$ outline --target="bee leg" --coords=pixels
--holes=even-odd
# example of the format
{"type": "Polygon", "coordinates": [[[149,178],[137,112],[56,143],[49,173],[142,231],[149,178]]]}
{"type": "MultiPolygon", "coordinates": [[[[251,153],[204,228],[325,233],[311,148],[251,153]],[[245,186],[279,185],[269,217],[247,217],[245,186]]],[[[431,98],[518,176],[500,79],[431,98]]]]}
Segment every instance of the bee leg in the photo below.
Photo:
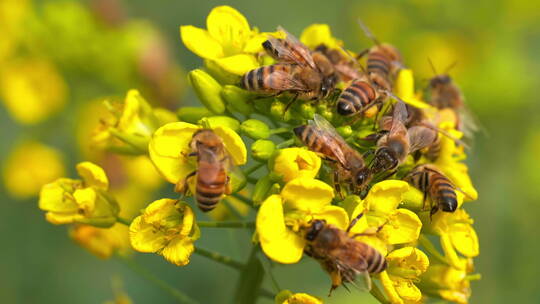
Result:
{"type": "Polygon", "coordinates": [[[224,194],[229,195],[232,193],[232,186],[230,182],[230,178],[228,175],[226,178],[225,189],[225,190],[224,194]]]}
{"type": "Polygon", "coordinates": [[[339,174],[337,170],[335,171],[334,172],[334,178],[333,176],[334,187],[336,190],[336,191],[342,200],[344,199],[344,196],[341,190],[342,190],[339,181],[339,174]]]}
{"type": "Polygon", "coordinates": [[[370,49],[368,49],[370,48],[366,49],[362,51],[355,56],[355,58],[357,61],[364,57],[367,53],[368,55],[368,53],[370,49]]]}
{"type": "Polygon", "coordinates": [[[282,115],[285,115],[286,114],[288,110],[297,99],[300,93],[298,92],[296,92],[293,98],[286,106],[284,110],[284,114],[282,115]]]}
{"type": "Polygon", "coordinates": [[[358,221],[359,220],[363,217],[364,213],[365,212],[362,212],[358,214],[351,222],[347,228],[346,232],[349,232],[354,226],[358,221]]]}
{"type": "Polygon", "coordinates": [[[180,193],[185,196],[188,193],[189,189],[188,184],[188,180],[194,176],[197,172],[198,171],[194,171],[189,174],[182,180],[179,181],[175,186],[175,192],[180,193]]]}
{"type": "Polygon", "coordinates": [[[437,206],[433,206],[430,211],[430,221],[432,221],[432,216],[438,211],[438,207],[437,206]]]}
{"type": "Polygon", "coordinates": [[[339,271],[334,271],[330,274],[332,283],[330,290],[329,291],[328,297],[330,297],[333,291],[339,287],[342,283],[341,275],[339,271]]]}
{"type": "Polygon", "coordinates": [[[386,175],[381,179],[379,180],[385,180],[393,175],[397,172],[397,169],[393,170],[392,170],[386,175]]]}

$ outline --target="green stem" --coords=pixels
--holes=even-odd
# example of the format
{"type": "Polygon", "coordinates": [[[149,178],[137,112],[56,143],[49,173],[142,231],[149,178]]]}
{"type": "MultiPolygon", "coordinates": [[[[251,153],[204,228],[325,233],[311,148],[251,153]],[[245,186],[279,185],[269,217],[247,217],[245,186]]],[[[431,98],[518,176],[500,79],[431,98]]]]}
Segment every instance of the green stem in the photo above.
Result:
{"type": "Polygon", "coordinates": [[[131,222],[131,220],[129,220],[119,217],[117,217],[117,222],[123,224],[127,226],[130,226],[131,222]]]}
{"type": "Polygon", "coordinates": [[[148,270],[138,263],[132,259],[124,256],[117,255],[117,258],[127,266],[146,280],[158,287],[172,296],[178,303],[191,304],[197,304],[198,302],[183,293],[179,290],[173,287],[168,283],[162,280],[153,274],[148,270]]]}
{"type": "Polygon", "coordinates": [[[251,207],[255,206],[254,205],[253,201],[249,198],[242,195],[238,193],[236,193],[232,194],[233,197],[239,200],[243,203],[251,207]]]}
{"type": "Polygon", "coordinates": [[[246,178],[248,182],[252,184],[256,184],[259,179],[252,177],[248,177],[246,178]]]}
{"type": "Polygon", "coordinates": [[[200,227],[213,228],[254,228],[255,226],[255,222],[251,221],[197,221],[197,225],[200,227]]]}
{"type": "Polygon", "coordinates": [[[281,289],[277,281],[273,275],[272,270],[272,262],[268,259],[266,259],[267,263],[263,263],[263,265],[265,272],[270,278],[270,280],[272,284],[272,286],[275,292],[278,293],[282,290],[281,289]]]}
{"type": "Polygon", "coordinates": [[[259,163],[250,168],[245,170],[244,173],[247,177],[248,176],[266,164],[264,163],[259,163]]]}
{"type": "Polygon", "coordinates": [[[259,295],[266,298],[274,300],[275,298],[275,294],[268,290],[263,288],[261,288],[259,292],[259,295]]]}
{"type": "Polygon", "coordinates": [[[270,134],[274,135],[278,134],[287,133],[291,131],[290,128],[281,127],[281,128],[272,129],[270,130],[270,134]]]}
{"type": "Polygon", "coordinates": [[[381,303],[384,304],[389,304],[389,303],[388,299],[387,301],[384,295],[381,291],[377,285],[373,284],[371,289],[369,293],[381,303]]]}
{"type": "Polygon", "coordinates": [[[265,272],[261,263],[257,257],[257,253],[259,250],[258,245],[253,245],[251,252],[245,267],[241,273],[237,285],[234,297],[234,303],[241,304],[255,304],[259,296],[261,296],[260,292],[265,272]]]}
{"type": "Polygon", "coordinates": [[[239,213],[239,212],[228,200],[224,200],[220,203],[223,203],[227,209],[235,219],[241,220],[243,217],[243,215],[239,213]]]}
{"type": "Polygon", "coordinates": [[[277,145],[276,146],[277,149],[285,148],[290,146],[294,143],[294,139],[292,137],[291,139],[284,141],[277,145]]]}
{"type": "Polygon", "coordinates": [[[446,265],[450,266],[450,265],[444,256],[440,253],[438,251],[428,238],[423,234],[420,234],[419,239],[418,238],[419,243],[433,258],[446,265]]]}
{"type": "Polygon", "coordinates": [[[211,251],[198,247],[196,247],[194,253],[212,260],[214,261],[230,267],[239,270],[243,270],[245,267],[245,265],[237,261],[236,261],[229,257],[222,255],[219,253],[211,251]]]}

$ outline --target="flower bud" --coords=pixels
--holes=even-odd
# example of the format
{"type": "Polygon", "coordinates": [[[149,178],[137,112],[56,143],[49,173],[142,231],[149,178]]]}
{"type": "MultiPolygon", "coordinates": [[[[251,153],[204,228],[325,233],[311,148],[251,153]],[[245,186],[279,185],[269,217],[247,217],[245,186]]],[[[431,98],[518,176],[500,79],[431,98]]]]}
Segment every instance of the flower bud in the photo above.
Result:
{"type": "Polygon", "coordinates": [[[244,115],[250,115],[253,111],[253,106],[251,100],[252,95],[250,92],[233,85],[225,85],[221,91],[221,95],[222,99],[226,102],[227,108],[231,111],[240,113],[244,115]]]}
{"type": "Polygon", "coordinates": [[[276,100],[271,104],[270,108],[270,112],[273,117],[280,120],[287,121],[291,120],[291,111],[289,111],[285,112],[286,106],[288,105],[280,101],[276,100]]]}
{"type": "Polygon", "coordinates": [[[255,185],[254,190],[252,197],[253,202],[257,205],[258,205],[265,200],[268,195],[266,194],[270,191],[269,190],[273,183],[272,179],[270,175],[267,175],[259,179],[255,185]]]}
{"type": "Polygon", "coordinates": [[[240,127],[241,132],[251,138],[256,140],[259,139],[265,139],[269,137],[270,135],[270,130],[269,126],[265,123],[259,120],[255,119],[250,119],[243,122],[240,127]]]}
{"type": "Polygon", "coordinates": [[[259,139],[254,142],[251,147],[252,153],[253,158],[259,161],[267,161],[273,154],[276,148],[275,143],[269,140],[259,139]]]}
{"type": "Polygon", "coordinates": [[[220,94],[222,87],[214,78],[204,71],[200,69],[196,69],[188,73],[188,78],[198,98],[209,110],[215,114],[222,114],[225,110],[225,105],[222,99],[220,94]]]}
{"type": "Polygon", "coordinates": [[[234,74],[227,71],[215,60],[208,59],[204,61],[204,65],[209,74],[217,81],[222,84],[233,85],[239,82],[239,76],[234,74]]]}
{"type": "Polygon", "coordinates": [[[182,121],[190,123],[195,124],[204,117],[208,117],[213,115],[213,113],[206,108],[204,107],[182,107],[178,109],[177,114],[178,118],[182,121]]]}
{"type": "Polygon", "coordinates": [[[339,134],[343,137],[346,138],[352,135],[353,131],[352,132],[352,127],[349,125],[345,125],[340,127],[339,127],[336,129],[339,134]]]}
{"type": "Polygon", "coordinates": [[[300,107],[300,112],[303,118],[308,119],[313,119],[313,117],[316,112],[316,110],[314,106],[309,103],[302,103],[300,107]]]}
{"type": "Polygon", "coordinates": [[[227,127],[235,131],[238,131],[240,127],[240,122],[237,120],[233,118],[226,116],[214,116],[212,117],[203,117],[203,118],[199,120],[198,124],[203,126],[204,128],[213,129],[219,127],[227,127]]]}

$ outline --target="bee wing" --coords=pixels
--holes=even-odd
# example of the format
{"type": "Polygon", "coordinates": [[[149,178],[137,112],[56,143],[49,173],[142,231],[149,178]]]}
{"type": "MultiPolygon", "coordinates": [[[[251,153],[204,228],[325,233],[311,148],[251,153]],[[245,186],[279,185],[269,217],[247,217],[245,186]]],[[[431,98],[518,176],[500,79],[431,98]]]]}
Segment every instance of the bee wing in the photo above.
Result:
{"type": "Polygon", "coordinates": [[[398,100],[398,101],[394,106],[394,108],[392,116],[392,121],[389,133],[391,134],[395,134],[404,130],[405,129],[406,130],[405,124],[407,117],[407,110],[404,102],[400,100],[398,100]]]}
{"type": "Polygon", "coordinates": [[[280,70],[278,70],[271,73],[266,76],[268,81],[265,81],[268,88],[280,91],[294,90],[299,91],[305,91],[309,88],[302,82],[294,78],[293,74],[280,70]]]}
{"type": "Polygon", "coordinates": [[[341,164],[346,167],[347,160],[341,148],[344,145],[348,145],[344,139],[340,136],[332,125],[323,117],[316,113],[313,120],[309,120],[308,123],[313,126],[316,131],[323,138],[334,141],[338,141],[339,145],[328,145],[332,151],[336,156],[341,164]]]}
{"type": "Polygon", "coordinates": [[[288,32],[280,26],[277,30],[284,32],[286,35],[285,41],[287,41],[289,45],[287,46],[282,42],[285,40],[274,38],[269,38],[268,41],[276,52],[275,59],[286,62],[290,63],[294,63],[303,66],[307,66],[313,69],[316,69],[316,66],[311,54],[310,50],[294,36],[288,32]]]}
{"type": "Polygon", "coordinates": [[[437,136],[437,132],[431,129],[421,126],[413,126],[407,130],[407,135],[409,140],[410,146],[410,153],[421,149],[428,146],[434,142],[437,136]]]}

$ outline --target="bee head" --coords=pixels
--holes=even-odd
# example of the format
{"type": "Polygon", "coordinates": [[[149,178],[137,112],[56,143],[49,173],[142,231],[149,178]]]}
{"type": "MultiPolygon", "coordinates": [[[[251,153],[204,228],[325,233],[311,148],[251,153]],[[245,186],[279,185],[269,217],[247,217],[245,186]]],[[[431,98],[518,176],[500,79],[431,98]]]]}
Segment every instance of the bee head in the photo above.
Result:
{"type": "Polygon", "coordinates": [[[395,153],[391,148],[384,146],[382,147],[381,147],[375,152],[375,156],[374,163],[373,167],[376,172],[393,169],[397,164],[397,158],[395,153]]]}
{"type": "Polygon", "coordinates": [[[313,220],[310,225],[305,236],[305,239],[309,241],[313,241],[317,236],[321,230],[325,227],[325,220],[313,220]]]}
{"type": "Polygon", "coordinates": [[[363,188],[368,184],[371,179],[371,171],[366,167],[365,167],[357,171],[356,174],[354,178],[355,186],[362,189],[363,188]]]}
{"type": "Polygon", "coordinates": [[[336,81],[336,77],[335,74],[333,74],[329,76],[323,78],[321,86],[321,94],[323,99],[328,97],[333,90],[334,90],[336,81]]]}
{"type": "Polygon", "coordinates": [[[439,85],[446,85],[450,83],[451,83],[452,80],[450,76],[445,74],[441,75],[438,75],[434,77],[430,80],[430,85],[431,87],[435,87],[439,85]]]}

